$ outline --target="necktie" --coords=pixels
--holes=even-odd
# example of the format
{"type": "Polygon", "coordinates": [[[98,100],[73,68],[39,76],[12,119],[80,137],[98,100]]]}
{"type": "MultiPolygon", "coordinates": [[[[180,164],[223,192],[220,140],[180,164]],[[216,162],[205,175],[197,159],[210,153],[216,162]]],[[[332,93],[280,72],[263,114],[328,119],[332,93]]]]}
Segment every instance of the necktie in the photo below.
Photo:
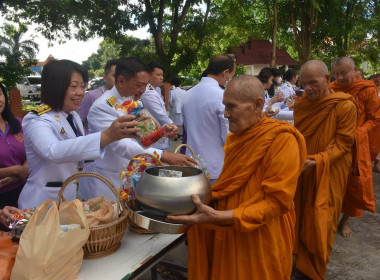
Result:
{"type": "Polygon", "coordinates": [[[68,121],[76,136],[78,136],[78,133],[73,121],[73,116],[70,114],[68,114],[67,118],[67,122],[68,121]]]}

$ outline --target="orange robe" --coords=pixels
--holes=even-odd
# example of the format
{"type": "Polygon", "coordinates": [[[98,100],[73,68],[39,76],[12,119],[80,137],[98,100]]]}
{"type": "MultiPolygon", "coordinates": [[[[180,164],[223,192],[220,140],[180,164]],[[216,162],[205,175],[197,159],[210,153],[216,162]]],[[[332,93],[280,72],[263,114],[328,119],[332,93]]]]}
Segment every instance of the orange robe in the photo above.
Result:
{"type": "Polygon", "coordinates": [[[352,149],[352,166],[349,174],[347,186],[342,208],[342,212],[347,215],[353,217],[362,217],[362,210],[366,210],[375,213],[375,202],[373,188],[372,167],[371,163],[368,133],[373,130],[375,126],[380,125],[380,121],[379,100],[376,87],[373,82],[363,80],[356,78],[354,82],[347,87],[342,87],[335,81],[329,85],[335,91],[341,91],[352,95],[355,99],[358,105],[359,112],[355,140],[355,144],[352,149]]]}
{"type": "MultiPolygon", "coordinates": [[[[376,161],[379,153],[380,151],[380,125],[376,125],[374,129],[373,130],[369,132],[369,143],[370,149],[371,161],[376,161]]],[[[380,98],[380,94],[379,89],[377,89],[378,93],[378,97],[380,98]]]]}
{"type": "Polygon", "coordinates": [[[334,239],[337,231],[337,227],[352,159],[351,150],[354,143],[357,118],[357,107],[354,98],[348,94],[338,92],[329,95],[317,101],[311,102],[305,96],[296,101],[294,109],[294,120],[295,126],[303,135],[306,141],[308,158],[316,160],[316,166],[305,170],[299,177],[295,200],[297,222],[296,223],[296,240],[294,250],[296,257],[296,267],[305,274],[314,280],[325,279],[326,270],[334,239]]]}
{"type": "Polygon", "coordinates": [[[294,232],[295,216],[293,199],[299,174],[306,159],[306,146],[302,135],[292,126],[287,123],[264,117],[260,122],[245,132],[240,134],[229,133],[224,147],[225,155],[224,165],[220,177],[212,187],[212,197],[216,210],[233,210],[233,225],[198,224],[192,226],[188,232],[188,271],[189,279],[206,280],[223,280],[244,279],[273,280],[290,279],[292,268],[292,250],[294,243],[294,232]]]}

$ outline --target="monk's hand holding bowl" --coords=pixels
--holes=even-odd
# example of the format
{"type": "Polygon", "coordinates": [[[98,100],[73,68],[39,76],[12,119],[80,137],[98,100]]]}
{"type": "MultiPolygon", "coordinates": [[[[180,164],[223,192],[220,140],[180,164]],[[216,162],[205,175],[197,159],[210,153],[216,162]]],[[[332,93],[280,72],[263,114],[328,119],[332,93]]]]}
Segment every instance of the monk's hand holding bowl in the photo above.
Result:
{"type": "Polygon", "coordinates": [[[316,164],[315,160],[311,159],[306,159],[306,161],[302,169],[302,172],[311,167],[314,167],[316,164]]]}
{"type": "Polygon", "coordinates": [[[216,210],[211,207],[207,205],[202,203],[198,195],[193,193],[192,198],[193,202],[196,206],[197,209],[195,213],[191,215],[180,215],[176,216],[170,215],[166,217],[167,221],[174,223],[192,224],[201,223],[233,223],[233,210],[221,211],[216,210]]]}

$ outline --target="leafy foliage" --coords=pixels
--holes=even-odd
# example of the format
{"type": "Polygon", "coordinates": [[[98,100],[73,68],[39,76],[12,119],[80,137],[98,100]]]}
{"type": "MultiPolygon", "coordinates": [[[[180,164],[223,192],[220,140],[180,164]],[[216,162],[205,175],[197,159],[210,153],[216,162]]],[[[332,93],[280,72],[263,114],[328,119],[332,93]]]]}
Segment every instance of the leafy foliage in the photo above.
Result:
{"type": "Polygon", "coordinates": [[[35,56],[38,50],[38,44],[32,39],[21,40],[27,31],[27,26],[21,23],[17,29],[14,25],[6,24],[1,28],[3,34],[0,37],[0,56],[6,59],[0,62],[0,76],[5,86],[9,89],[15,87],[18,80],[31,72],[29,67],[36,64],[35,56]]]}

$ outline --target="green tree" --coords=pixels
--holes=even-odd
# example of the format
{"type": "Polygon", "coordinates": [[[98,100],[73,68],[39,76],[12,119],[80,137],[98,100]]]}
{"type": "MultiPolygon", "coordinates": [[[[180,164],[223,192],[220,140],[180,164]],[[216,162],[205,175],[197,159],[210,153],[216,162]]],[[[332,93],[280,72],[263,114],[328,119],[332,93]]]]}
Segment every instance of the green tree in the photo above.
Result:
{"type": "Polygon", "coordinates": [[[124,57],[130,56],[139,58],[144,61],[154,60],[156,56],[155,52],[154,45],[150,40],[142,40],[138,38],[131,36],[122,36],[117,41],[112,39],[106,39],[101,42],[97,51],[97,52],[92,54],[86,61],[82,62],[82,65],[89,71],[90,77],[102,76],[104,71],[104,66],[108,60],[124,57]]]}
{"type": "Polygon", "coordinates": [[[30,73],[29,67],[36,63],[35,57],[38,50],[38,44],[31,39],[22,40],[27,30],[27,26],[21,23],[17,29],[14,25],[5,23],[1,29],[2,33],[0,36],[0,57],[4,57],[5,61],[0,62],[0,76],[8,89],[15,87],[17,82],[21,77],[30,73]]]}
{"type": "Polygon", "coordinates": [[[43,0],[36,1],[22,0],[5,1],[2,11],[11,19],[22,18],[40,24],[39,29],[46,38],[53,40],[71,37],[72,27],[76,29],[75,38],[85,40],[96,35],[117,41],[124,36],[123,32],[127,30],[134,30],[139,27],[148,25],[155,42],[156,60],[161,63],[167,69],[166,73],[171,76],[179,71],[183,65],[191,64],[196,58],[195,54],[202,46],[204,37],[207,33],[207,22],[211,4],[211,0],[184,0],[165,0],[153,0],[137,1],[115,0],[104,1],[92,0],[63,0],[59,1],[43,0]],[[181,38],[190,33],[195,36],[185,38],[185,41],[191,41],[191,48],[187,45],[180,44],[181,38]]]}

